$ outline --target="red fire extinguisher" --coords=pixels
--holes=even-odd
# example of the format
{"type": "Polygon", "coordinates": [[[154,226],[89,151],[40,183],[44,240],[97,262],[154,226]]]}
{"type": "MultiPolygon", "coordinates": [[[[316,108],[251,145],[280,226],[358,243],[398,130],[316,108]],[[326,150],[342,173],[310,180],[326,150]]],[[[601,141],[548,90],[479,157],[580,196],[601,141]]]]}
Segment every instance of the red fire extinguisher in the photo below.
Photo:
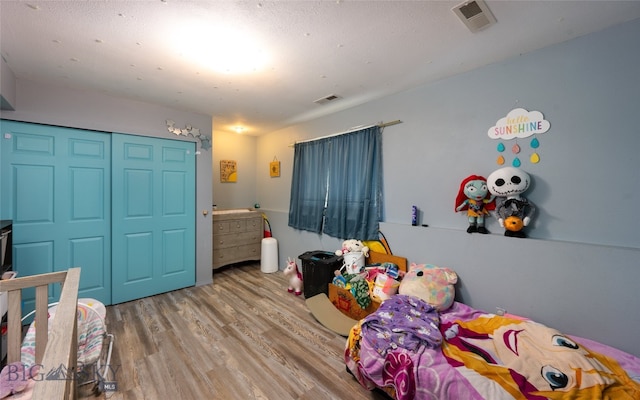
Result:
{"type": "Polygon", "coordinates": [[[264,238],[268,238],[272,237],[272,233],[270,224],[266,216],[266,215],[263,214],[263,218],[265,223],[264,226],[264,238]]]}

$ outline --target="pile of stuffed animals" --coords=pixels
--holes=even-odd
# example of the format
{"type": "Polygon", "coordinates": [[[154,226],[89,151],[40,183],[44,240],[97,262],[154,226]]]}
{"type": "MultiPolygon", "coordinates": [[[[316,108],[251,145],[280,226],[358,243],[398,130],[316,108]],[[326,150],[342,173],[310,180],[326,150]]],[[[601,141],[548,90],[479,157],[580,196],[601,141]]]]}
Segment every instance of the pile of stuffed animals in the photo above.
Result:
{"type": "Polygon", "coordinates": [[[379,266],[366,266],[361,274],[354,275],[342,274],[337,270],[333,283],[338,286],[350,290],[356,301],[362,309],[366,309],[373,300],[380,303],[396,294],[400,294],[418,297],[439,310],[445,310],[451,306],[455,297],[455,285],[458,279],[457,274],[449,268],[439,267],[429,264],[421,264],[411,263],[408,272],[399,271],[397,265],[390,263],[384,263],[379,266]]]}
{"type": "Polygon", "coordinates": [[[512,167],[504,167],[491,173],[487,179],[479,175],[472,175],[464,179],[460,185],[455,204],[455,212],[466,210],[469,224],[467,232],[485,234],[489,233],[485,226],[485,216],[490,215],[490,211],[494,210],[499,223],[505,230],[504,236],[523,238],[527,236],[523,228],[529,225],[535,210],[535,205],[524,197],[523,193],[527,191],[531,183],[531,179],[528,173],[518,168],[512,167]]]}
{"type": "MultiPolygon", "coordinates": [[[[445,310],[451,306],[455,297],[455,291],[454,286],[458,279],[457,275],[453,270],[432,265],[411,263],[408,272],[400,270],[396,264],[389,262],[371,265],[364,265],[364,257],[362,262],[345,262],[340,270],[335,271],[335,276],[332,283],[337,286],[349,290],[360,307],[365,310],[373,301],[380,303],[396,294],[418,297],[438,310],[445,310]]],[[[359,260],[359,256],[368,255],[369,249],[362,241],[354,239],[344,240],[340,249],[336,250],[335,254],[340,255],[348,259],[350,255],[358,255],[354,260],[359,260]]],[[[297,295],[301,295],[302,287],[302,277],[295,261],[289,258],[284,273],[289,279],[288,291],[297,295]]]]}
{"type": "MultiPolygon", "coordinates": [[[[381,302],[398,293],[419,297],[440,311],[450,307],[454,300],[455,294],[454,285],[457,281],[457,275],[453,270],[432,265],[411,263],[408,272],[401,271],[396,264],[389,262],[371,265],[364,265],[364,257],[368,257],[369,247],[359,240],[353,239],[344,240],[340,249],[336,250],[334,254],[342,256],[345,260],[357,260],[355,261],[345,261],[341,269],[336,271],[332,283],[337,286],[349,290],[360,307],[365,310],[372,301],[381,302]]],[[[284,273],[289,279],[288,291],[297,295],[301,295],[302,287],[302,276],[295,261],[289,258],[284,273]]]]}
{"type": "Polygon", "coordinates": [[[371,302],[371,298],[370,294],[375,276],[380,270],[365,267],[365,258],[368,257],[369,249],[362,241],[355,239],[348,239],[342,242],[341,248],[335,251],[335,254],[343,257],[343,267],[339,270],[335,271],[335,276],[332,283],[337,286],[349,290],[360,307],[364,309],[368,307],[371,302]]]}
{"type": "MultiPolygon", "coordinates": [[[[341,270],[336,271],[332,284],[349,290],[360,307],[366,309],[372,301],[382,302],[397,293],[416,296],[421,298],[438,309],[446,309],[451,305],[455,296],[454,285],[457,281],[457,276],[455,272],[447,268],[442,268],[427,264],[411,264],[408,272],[401,271],[396,264],[389,262],[373,265],[361,265],[355,266],[349,262],[345,262],[341,270]]],[[[349,259],[348,255],[355,253],[367,254],[369,249],[361,240],[350,239],[343,242],[341,248],[334,253],[349,259]]]]}

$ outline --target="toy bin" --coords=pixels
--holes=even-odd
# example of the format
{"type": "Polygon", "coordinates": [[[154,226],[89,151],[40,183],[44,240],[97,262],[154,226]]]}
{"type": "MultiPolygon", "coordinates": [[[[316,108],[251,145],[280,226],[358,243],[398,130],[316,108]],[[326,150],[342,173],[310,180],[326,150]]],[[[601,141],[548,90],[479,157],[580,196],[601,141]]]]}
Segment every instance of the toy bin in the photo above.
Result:
{"type": "Polygon", "coordinates": [[[334,272],[342,267],[343,261],[343,257],[330,252],[315,250],[317,251],[309,251],[302,254],[298,257],[302,262],[303,287],[305,299],[308,299],[318,294],[323,293],[328,294],[328,284],[331,283],[335,274],[334,272]]]}

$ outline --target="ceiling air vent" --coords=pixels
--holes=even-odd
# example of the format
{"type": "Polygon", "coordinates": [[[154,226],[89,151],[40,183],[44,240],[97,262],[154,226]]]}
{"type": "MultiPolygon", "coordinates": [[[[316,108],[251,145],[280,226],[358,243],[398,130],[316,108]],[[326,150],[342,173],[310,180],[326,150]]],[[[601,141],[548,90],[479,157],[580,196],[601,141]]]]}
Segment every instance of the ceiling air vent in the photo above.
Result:
{"type": "Polygon", "coordinates": [[[332,101],[339,99],[340,97],[334,94],[332,94],[316,100],[315,99],[314,103],[319,104],[325,104],[332,101]]]}
{"type": "Polygon", "coordinates": [[[497,22],[496,20],[484,1],[480,0],[473,0],[458,5],[452,9],[452,10],[468,28],[472,32],[477,32],[497,22]]]}

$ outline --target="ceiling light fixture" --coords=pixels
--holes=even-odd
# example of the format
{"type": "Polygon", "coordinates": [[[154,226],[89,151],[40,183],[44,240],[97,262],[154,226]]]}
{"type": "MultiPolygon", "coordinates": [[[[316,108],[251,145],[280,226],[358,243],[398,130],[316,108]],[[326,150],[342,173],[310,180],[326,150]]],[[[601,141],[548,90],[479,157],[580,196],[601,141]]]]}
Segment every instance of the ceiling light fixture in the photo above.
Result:
{"type": "Polygon", "coordinates": [[[191,25],[178,30],[172,37],[174,38],[174,47],[191,62],[195,62],[215,71],[230,74],[238,74],[255,72],[263,69],[267,63],[268,58],[267,53],[254,38],[247,34],[245,30],[241,30],[228,27],[195,26],[191,25]]]}
{"type": "Polygon", "coordinates": [[[234,129],[238,134],[242,134],[244,130],[244,127],[238,126],[237,125],[234,129]]]}

